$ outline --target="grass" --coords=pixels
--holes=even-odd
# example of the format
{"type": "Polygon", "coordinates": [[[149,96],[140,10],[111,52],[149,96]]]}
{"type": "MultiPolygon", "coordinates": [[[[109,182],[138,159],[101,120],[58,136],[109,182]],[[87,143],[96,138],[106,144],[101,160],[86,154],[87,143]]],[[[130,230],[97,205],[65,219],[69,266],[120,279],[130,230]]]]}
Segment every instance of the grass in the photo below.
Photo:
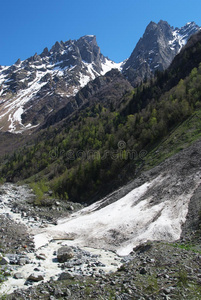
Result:
{"type": "Polygon", "coordinates": [[[182,249],[187,251],[191,251],[196,253],[200,253],[201,255],[201,250],[198,250],[196,245],[194,244],[188,243],[184,244],[172,243],[167,244],[173,247],[182,249]]]}

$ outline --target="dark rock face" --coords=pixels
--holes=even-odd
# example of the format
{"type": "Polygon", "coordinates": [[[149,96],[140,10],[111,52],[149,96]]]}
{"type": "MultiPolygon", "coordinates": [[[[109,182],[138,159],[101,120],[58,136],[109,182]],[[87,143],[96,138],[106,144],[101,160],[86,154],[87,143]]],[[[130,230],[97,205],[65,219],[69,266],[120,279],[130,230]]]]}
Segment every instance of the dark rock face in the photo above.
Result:
{"type": "Polygon", "coordinates": [[[176,55],[186,43],[190,36],[195,33],[200,29],[194,22],[186,24],[185,26],[180,29],[171,27],[166,21],[161,21],[157,24],[152,22],[148,25],[142,38],[140,39],[130,57],[125,64],[123,68],[123,73],[129,80],[134,86],[138,85],[141,81],[145,79],[150,77],[154,74],[156,70],[165,70],[169,66],[176,55]]]}
{"type": "Polygon", "coordinates": [[[72,113],[75,109],[68,100],[69,95],[73,93],[74,88],[80,89],[80,76],[87,76],[92,78],[100,74],[102,70],[101,64],[101,60],[105,60],[103,56],[100,52],[100,49],[97,44],[95,36],[90,37],[86,36],[81,38],[77,41],[69,41],[65,43],[61,42],[62,43],[57,42],[47,54],[47,48],[42,53],[47,56],[42,60],[49,58],[50,64],[55,65],[58,70],[64,74],[46,73],[41,79],[45,84],[39,91],[34,98],[25,105],[25,111],[22,117],[23,123],[25,124],[31,121],[34,126],[40,123],[47,117],[52,110],[56,111],[65,104],[67,103],[69,113],[72,113]],[[94,72],[90,73],[84,64],[83,61],[94,64],[94,72]]]}
{"type": "Polygon", "coordinates": [[[79,39],[74,41],[70,40],[66,42],[56,42],[54,46],[51,48],[50,52],[47,52],[47,48],[43,51],[43,55],[49,56],[51,64],[57,64],[57,67],[63,68],[72,66],[77,66],[78,68],[83,66],[82,62],[90,63],[94,63],[95,67],[96,67],[96,71],[100,73],[102,71],[101,62],[106,58],[100,53],[100,49],[97,44],[95,36],[84,36],[79,39]]]}
{"type": "Polygon", "coordinates": [[[182,227],[182,237],[184,237],[192,234],[192,232],[199,229],[201,224],[201,200],[200,202],[201,194],[201,185],[199,185],[191,199],[190,203],[189,204],[189,208],[186,220],[182,227]]]}

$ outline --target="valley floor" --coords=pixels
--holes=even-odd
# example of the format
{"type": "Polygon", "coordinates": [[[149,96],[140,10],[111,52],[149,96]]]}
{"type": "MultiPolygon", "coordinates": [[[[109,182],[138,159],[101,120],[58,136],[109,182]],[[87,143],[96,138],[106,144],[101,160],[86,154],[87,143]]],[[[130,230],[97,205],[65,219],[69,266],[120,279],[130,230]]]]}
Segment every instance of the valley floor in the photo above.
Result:
{"type": "Polygon", "coordinates": [[[201,291],[201,242],[199,225],[201,206],[200,202],[201,190],[200,186],[201,180],[201,142],[200,141],[172,157],[157,167],[144,173],[135,180],[98,202],[90,206],[74,212],[76,208],[72,207],[69,213],[69,207],[57,201],[46,208],[33,207],[33,196],[27,186],[18,186],[6,184],[1,187],[0,201],[1,225],[1,252],[10,259],[10,263],[1,266],[1,273],[9,279],[1,285],[1,293],[6,295],[4,299],[139,299],[200,299],[201,291]],[[63,244],[72,247],[74,258],[65,263],[58,263],[56,253],[63,244]]]}

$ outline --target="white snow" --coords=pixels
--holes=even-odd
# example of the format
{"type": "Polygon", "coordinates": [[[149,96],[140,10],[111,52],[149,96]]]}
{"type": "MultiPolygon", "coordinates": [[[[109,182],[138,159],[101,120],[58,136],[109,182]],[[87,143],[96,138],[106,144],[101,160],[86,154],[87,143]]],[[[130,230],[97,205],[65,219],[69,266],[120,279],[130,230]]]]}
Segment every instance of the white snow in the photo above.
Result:
{"type": "Polygon", "coordinates": [[[22,121],[21,116],[23,113],[23,109],[21,105],[15,112],[13,115],[13,119],[16,121],[18,121],[22,126],[22,121]]]}
{"type": "Polygon", "coordinates": [[[173,32],[173,39],[169,41],[169,45],[171,50],[175,50],[175,46],[178,42],[179,47],[178,52],[179,53],[184,45],[186,45],[187,42],[189,37],[190,32],[195,32],[193,31],[198,29],[196,28],[195,30],[195,23],[193,22],[188,22],[185,26],[179,29],[175,29],[173,32]],[[187,27],[189,28],[186,28],[187,27]]]}
{"type": "MultiPolygon", "coordinates": [[[[30,101],[40,90],[46,83],[41,81],[42,77],[49,73],[53,76],[64,76],[66,72],[72,72],[76,65],[72,66],[72,65],[61,68],[60,66],[60,62],[53,64],[48,61],[39,66],[34,64],[30,65],[36,72],[36,78],[32,81],[28,83],[28,88],[22,89],[16,94],[10,98],[6,96],[5,92],[7,88],[6,82],[7,83],[11,80],[2,72],[10,67],[5,67],[1,69],[0,74],[0,84],[1,88],[0,92],[0,96],[4,95],[0,101],[0,114],[1,128],[4,128],[7,119],[8,123],[7,127],[9,131],[14,133],[18,133],[31,128],[30,126],[24,126],[22,123],[22,115],[24,111],[24,105],[30,101]]],[[[84,87],[89,81],[94,79],[98,76],[103,75],[107,72],[114,68],[121,69],[121,63],[117,64],[113,62],[108,59],[104,59],[102,63],[102,72],[98,73],[95,69],[93,63],[87,63],[83,61],[83,68],[86,69],[86,74],[80,72],[80,86],[75,86],[70,89],[68,93],[64,92],[66,97],[73,96],[78,92],[80,88],[84,87]]],[[[28,79],[32,72],[28,72],[26,77],[20,81],[24,81],[28,79]]],[[[17,68],[16,72],[23,68],[23,61],[17,68]]],[[[69,51],[72,47],[70,46],[67,50],[69,51]]]]}
{"type": "Polygon", "coordinates": [[[118,69],[120,71],[122,67],[122,62],[120,63],[116,63],[106,58],[106,60],[103,64],[102,62],[102,70],[101,75],[103,75],[112,69],[118,69]]]}
{"type": "MultiPolygon", "coordinates": [[[[58,264],[53,262],[53,252],[57,251],[63,244],[70,246],[78,246],[82,249],[87,249],[91,252],[101,255],[100,261],[107,264],[105,271],[115,271],[119,265],[121,260],[120,256],[128,255],[132,251],[134,247],[149,240],[174,241],[180,238],[181,232],[181,226],[185,222],[188,209],[189,202],[194,192],[201,183],[201,171],[185,176],[185,179],[175,174],[168,173],[164,170],[157,177],[134,188],[124,196],[112,203],[108,201],[113,200],[113,194],[73,214],[69,217],[58,220],[58,225],[48,225],[44,228],[44,224],[40,223],[32,218],[27,219],[23,219],[22,215],[14,213],[10,208],[10,204],[15,199],[26,196],[26,191],[23,187],[17,186],[11,189],[9,184],[2,186],[7,194],[1,193],[0,212],[17,221],[22,222],[28,226],[30,233],[34,235],[35,245],[37,254],[43,253],[47,258],[43,261],[40,260],[40,271],[45,277],[45,282],[52,276],[57,276],[62,270],[58,268],[58,264]],[[117,267],[113,266],[113,262],[117,262],[117,267]]],[[[25,288],[23,280],[15,280],[12,277],[1,286],[1,291],[6,292],[16,289],[16,286],[25,288]]],[[[33,263],[18,268],[18,271],[22,273],[26,279],[38,262],[33,254],[27,254],[33,263]]],[[[118,195],[125,188],[123,187],[117,191],[118,195]]]]}
{"type": "Polygon", "coordinates": [[[128,255],[136,245],[147,240],[167,240],[171,241],[179,238],[181,233],[181,226],[185,219],[188,209],[188,204],[194,190],[183,194],[176,198],[166,199],[161,200],[159,204],[152,205],[153,197],[140,198],[151,188],[157,188],[161,183],[167,181],[166,177],[159,176],[151,182],[147,182],[139,187],[134,189],[125,196],[117,201],[100,209],[100,205],[106,200],[104,199],[72,215],[70,218],[59,220],[56,226],[47,228],[42,232],[35,235],[35,239],[36,247],[41,247],[43,244],[56,237],[72,236],[74,239],[73,244],[81,246],[92,246],[98,248],[102,248],[115,251],[120,255],[128,255]]]}

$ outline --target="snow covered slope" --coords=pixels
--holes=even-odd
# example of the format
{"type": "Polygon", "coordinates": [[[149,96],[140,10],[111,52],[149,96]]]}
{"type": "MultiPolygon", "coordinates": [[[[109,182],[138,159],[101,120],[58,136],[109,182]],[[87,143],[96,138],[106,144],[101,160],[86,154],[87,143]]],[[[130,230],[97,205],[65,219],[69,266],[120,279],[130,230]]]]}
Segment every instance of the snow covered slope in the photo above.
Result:
{"type": "Polygon", "coordinates": [[[58,238],[74,239],[71,244],[111,250],[115,251],[120,255],[126,255],[130,253],[134,247],[148,240],[155,240],[174,241],[180,238],[182,231],[182,225],[185,223],[191,199],[196,192],[201,183],[201,164],[200,147],[201,141],[189,148],[183,151],[166,161],[157,167],[143,174],[139,178],[100,201],[72,215],[68,218],[59,220],[58,225],[44,229],[35,236],[36,248],[48,243],[51,239],[58,238]]]}
{"type": "Polygon", "coordinates": [[[39,55],[36,54],[24,61],[18,60],[13,66],[7,67],[0,67],[0,127],[2,131],[21,132],[28,128],[39,125],[39,119],[32,117],[32,109],[41,115],[41,118],[45,118],[52,110],[56,110],[66,103],[69,97],[75,95],[79,89],[86,85],[89,81],[94,79],[98,76],[102,75],[114,68],[121,69],[121,64],[117,64],[105,57],[100,53],[100,49],[97,44],[95,36],[85,36],[76,41],[56,42],[49,52],[47,48],[39,55]]]}

